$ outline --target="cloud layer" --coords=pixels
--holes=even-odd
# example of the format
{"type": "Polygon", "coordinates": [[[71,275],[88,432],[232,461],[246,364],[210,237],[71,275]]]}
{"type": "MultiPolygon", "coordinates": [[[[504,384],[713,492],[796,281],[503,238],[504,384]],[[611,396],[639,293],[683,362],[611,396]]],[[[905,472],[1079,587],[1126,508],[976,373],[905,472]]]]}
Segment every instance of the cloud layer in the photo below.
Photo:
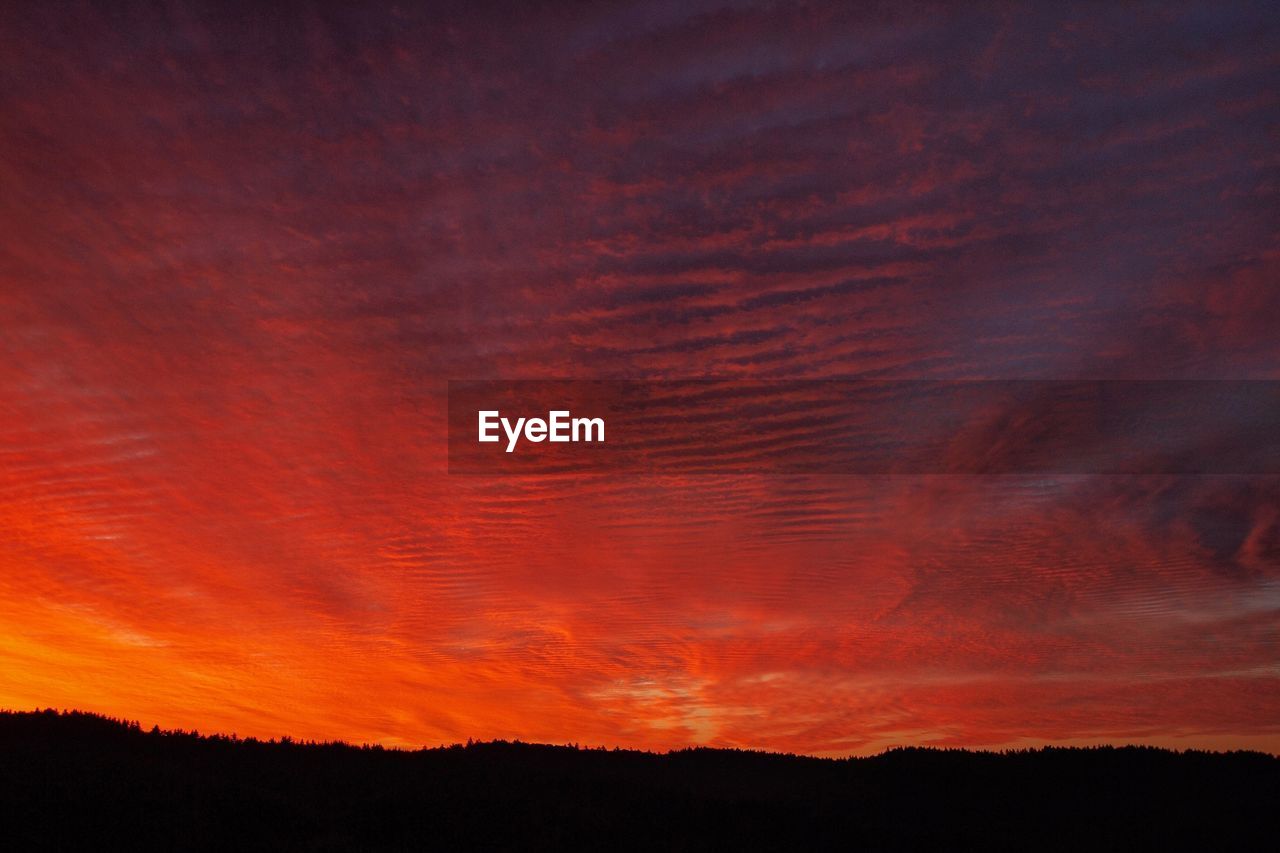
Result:
{"type": "Polygon", "coordinates": [[[846,754],[905,742],[973,745],[1111,740],[1279,749],[1280,477],[450,477],[446,471],[446,381],[451,378],[788,379],[1279,379],[1280,21],[1268,3],[883,8],[680,2],[505,10],[170,4],[107,12],[88,4],[10,9],[0,33],[0,706],[74,706],[183,727],[418,744],[486,736],[663,747],[702,743],[846,754]]]}

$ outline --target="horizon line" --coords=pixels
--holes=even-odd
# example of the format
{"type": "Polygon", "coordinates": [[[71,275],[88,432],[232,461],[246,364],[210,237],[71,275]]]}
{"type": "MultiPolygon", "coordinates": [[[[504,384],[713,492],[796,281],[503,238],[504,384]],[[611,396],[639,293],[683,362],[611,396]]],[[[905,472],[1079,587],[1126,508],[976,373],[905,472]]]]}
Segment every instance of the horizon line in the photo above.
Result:
{"type": "Polygon", "coordinates": [[[144,729],[140,720],[74,708],[46,708],[20,709],[0,707],[0,718],[22,716],[86,717],[100,720],[143,735],[196,738],[200,740],[282,746],[338,747],[359,751],[397,752],[408,755],[497,745],[559,749],[580,752],[626,753],[660,757],[697,752],[739,753],[751,755],[831,762],[847,762],[879,758],[902,752],[961,753],[972,755],[1006,756],[1057,751],[1133,750],[1162,752],[1177,755],[1257,755],[1280,760],[1280,753],[1259,749],[1218,749],[1191,746],[1181,748],[1134,741],[1064,744],[1045,741],[1033,746],[999,748],[910,744],[890,745],[875,753],[836,756],[772,750],[759,747],[717,746],[698,744],[660,750],[614,745],[583,745],[575,740],[558,743],[496,737],[430,745],[425,743],[416,746],[388,745],[368,741],[359,743],[340,739],[320,740],[281,735],[265,739],[257,736],[241,736],[236,732],[203,732],[198,729],[164,728],[156,724],[144,729]]]}

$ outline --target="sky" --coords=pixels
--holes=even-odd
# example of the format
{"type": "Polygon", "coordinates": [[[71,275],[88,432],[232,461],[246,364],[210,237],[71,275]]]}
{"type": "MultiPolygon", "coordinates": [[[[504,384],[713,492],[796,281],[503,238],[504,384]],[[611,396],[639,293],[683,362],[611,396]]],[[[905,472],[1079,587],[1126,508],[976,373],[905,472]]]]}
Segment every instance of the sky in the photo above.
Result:
{"type": "Polygon", "coordinates": [[[0,708],[74,707],[181,729],[414,746],[493,738],[663,749],[699,744],[839,755],[872,753],[894,744],[983,747],[1112,742],[1280,751],[1280,477],[1060,474],[968,476],[592,471],[557,476],[449,474],[446,385],[450,379],[809,380],[1280,379],[1280,18],[1273,3],[1038,4],[743,4],[682,0],[636,4],[6,4],[0,15],[0,708]]]}

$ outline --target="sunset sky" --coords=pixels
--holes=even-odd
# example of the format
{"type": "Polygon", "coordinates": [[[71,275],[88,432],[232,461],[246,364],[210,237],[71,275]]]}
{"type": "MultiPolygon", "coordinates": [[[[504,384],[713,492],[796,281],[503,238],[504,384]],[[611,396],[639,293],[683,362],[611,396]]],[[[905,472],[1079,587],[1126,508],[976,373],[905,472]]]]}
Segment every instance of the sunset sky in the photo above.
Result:
{"type": "Polygon", "coordinates": [[[69,707],[199,731],[411,745],[498,738],[664,749],[699,744],[842,755],[907,744],[989,747],[1050,743],[1133,742],[1280,752],[1280,476],[713,474],[456,475],[446,468],[449,379],[1280,379],[1280,16],[1274,3],[1038,4],[746,4],[684,0],[637,4],[332,3],[6,4],[0,15],[0,708],[69,707]]]}

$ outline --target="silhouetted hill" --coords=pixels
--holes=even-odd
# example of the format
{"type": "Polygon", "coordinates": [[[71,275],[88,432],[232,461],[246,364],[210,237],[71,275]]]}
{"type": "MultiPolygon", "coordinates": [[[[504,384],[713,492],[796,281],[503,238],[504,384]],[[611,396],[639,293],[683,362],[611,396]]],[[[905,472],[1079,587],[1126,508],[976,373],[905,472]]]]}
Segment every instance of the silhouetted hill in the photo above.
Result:
{"type": "Polygon", "coordinates": [[[494,742],[410,752],[329,744],[280,743],[154,731],[88,714],[0,713],[0,847],[7,849],[302,849],[306,850],[457,849],[642,849],[649,850],[834,849],[1215,850],[1274,849],[1280,793],[1280,759],[1259,753],[1180,753],[1150,748],[1042,749],[1001,754],[950,750],[903,749],[864,759],[830,760],[741,751],[700,749],[661,754],[494,742]]]}

